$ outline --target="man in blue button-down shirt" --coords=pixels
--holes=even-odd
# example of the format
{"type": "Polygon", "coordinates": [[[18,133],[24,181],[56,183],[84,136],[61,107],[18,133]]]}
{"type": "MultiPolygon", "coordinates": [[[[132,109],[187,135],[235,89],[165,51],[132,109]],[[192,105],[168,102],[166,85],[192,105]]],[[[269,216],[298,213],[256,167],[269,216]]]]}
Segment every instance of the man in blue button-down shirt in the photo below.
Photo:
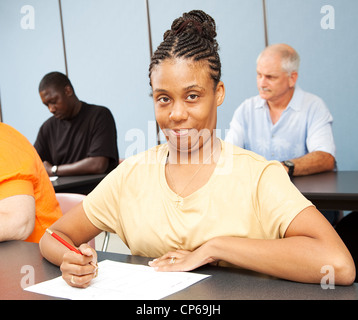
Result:
{"type": "Polygon", "coordinates": [[[257,58],[257,83],[259,95],[245,100],[237,109],[230,124],[230,129],[225,140],[241,147],[255,152],[270,160],[280,160],[290,175],[304,175],[333,170],[335,166],[335,147],[332,130],[332,116],[322,100],[318,97],[303,90],[296,86],[299,64],[299,56],[293,48],[285,44],[278,44],[267,47],[257,58]]]}

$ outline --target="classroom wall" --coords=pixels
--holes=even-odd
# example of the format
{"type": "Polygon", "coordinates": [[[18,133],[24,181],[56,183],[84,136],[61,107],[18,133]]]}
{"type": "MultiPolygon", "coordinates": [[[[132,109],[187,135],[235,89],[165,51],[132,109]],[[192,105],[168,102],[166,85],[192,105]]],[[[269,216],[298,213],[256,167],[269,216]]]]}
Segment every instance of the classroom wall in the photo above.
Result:
{"type": "MultiPolygon", "coordinates": [[[[358,170],[357,126],[358,110],[353,102],[357,88],[357,64],[354,58],[358,48],[358,27],[353,19],[358,11],[358,0],[314,0],[310,1],[290,0],[180,0],[148,0],[154,50],[173,20],[184,12],[194,9],[202,9],[214,17],[217,23],[222,69],[222,79],[226,86],[226,99],[218,111],[218,135],[223,138],[235,109],[246,98],[257,94],[256,81],[256,57],[265,46],[263,2],[266,6],[268,43],[286,42],[296,48],[301,57],[301,66],[298,83],[303,89],[322,96],[334,117],[334,132],[337,148],[337,162],[340,170],[358,170]],[[330,5],[334,10],[334,26],[327,11],[320,12],[325,5],[330,5]]],[[[68,74],[80,99],[89,103],[104,105],[110,108],[117,124],[119,153],[121,157],[126,157],[156,145],[156,134],[153,105],[150,95],[148,72],[150,56],[145,0],[61,0],[67,58],[68,74]]],[[[15,127],[34,143],[40,125],[52,114],[42,104],[37,91],[38,84],[44,74],[56,70],[65,72],[65,68],[58,0],[0,0],[0,89],[3,121],[15,127]],[[28,5],[33,8],[35,24],[31,26],[28,20],[28,5]]]]}
{"type": "Polygon", "coordinates": [[[357,75],[358,69],[357,59],[358,45],[358,27],[357,23],[358,7],[358,0],[318,0],[308,1],[286,0],[267,0],[268,31],[270,43],[287,42],[297,49],[301,58],[301,65],[298,84],[304,89],[318,95],[324,99],[334,118],[333,129],[337,151],[337,162],[339,170],[358,170],[358,110],[355,99],[358,88],[358,79],[357,75]],[[321,14],[321,8],[329,4],[334,10],[335,20],[334,29],[324,29],[327,25],[325,19],[326,14],[321,14]]]}
{"type": "Polygon", "coordinates": [[[50,116],[49,112],[42,103],[38,93],[38,84],[44,74],[51,70],[65,71],[61,37],[60,21],[58,11],[57,1],[46,1],[40,0],[34,1],[0,0],[0,87],[3,122],[13,126],[27,137],[33,143],[40,125],[50,116]],[[20,9],[29,4],[35,9],[35,20],[34,29],[22,29],[21,21],[25,27],[26,21],[22,20],[23,16],[20,9]]]}

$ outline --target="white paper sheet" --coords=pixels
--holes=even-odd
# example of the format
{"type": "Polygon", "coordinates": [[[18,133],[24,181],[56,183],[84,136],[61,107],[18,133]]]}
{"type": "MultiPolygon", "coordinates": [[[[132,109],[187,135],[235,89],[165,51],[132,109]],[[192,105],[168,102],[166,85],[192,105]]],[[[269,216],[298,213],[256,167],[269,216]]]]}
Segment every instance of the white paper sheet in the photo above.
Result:
{"type": "Polygon", "coordinates": [[[106,260],[98,263],[99,267],[99,273],[97,278],[93,279],[91,285],[85,289],[75,288],[70,286],[60,277],[28,287],[24,290],[46,295],[75,300],[157,300],[181,290],[210,276],[189,272],[157,272],[151,267],[106,260]]]}

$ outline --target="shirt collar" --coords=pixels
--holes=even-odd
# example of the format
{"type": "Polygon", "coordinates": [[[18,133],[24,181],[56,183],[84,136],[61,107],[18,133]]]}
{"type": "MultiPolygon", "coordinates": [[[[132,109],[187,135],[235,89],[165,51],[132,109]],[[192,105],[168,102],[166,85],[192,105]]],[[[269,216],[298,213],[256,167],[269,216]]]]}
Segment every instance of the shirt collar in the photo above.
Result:
{"type": "MultiPolygon", "coordinates": [[[[287,107],[287,108],[291,108],[296,111],[300,111],[301,109],[301,105],[303,93],[302,89],[298,86],[296,84],[295,88],[294,93],[287,107]]],[[[261,108],[268,107],[267,103],[265,99],[262,99],[259,95],[259,101],[257,105],[254,107],[257,109],[261,108]]]]}
{"type": "Polygon", "coordinates": [[[288,105],[288,107],[289,107],[296,111],[300,111],[302,106],[303,91],[302,90],[299,86],[296,85],[293,96],[292,97],[288,105]]]}

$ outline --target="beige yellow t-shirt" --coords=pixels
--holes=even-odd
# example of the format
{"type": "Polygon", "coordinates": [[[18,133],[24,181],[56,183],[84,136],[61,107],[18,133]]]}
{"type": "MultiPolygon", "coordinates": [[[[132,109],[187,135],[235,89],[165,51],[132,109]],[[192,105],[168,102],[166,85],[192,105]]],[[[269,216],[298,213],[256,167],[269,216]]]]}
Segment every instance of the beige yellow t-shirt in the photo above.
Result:
{"type": "Polygon", "coordinates": [[[169,188],[165,176],[165,165],[168,152],[167,144],[160,145],[126,160],[108,175],[84,201],[84,209],[89,219],[97,228],[118,234],[133,254],[151,257],[158,257],[172,250],[180,249],[193,250],[212,238],[218,236],[232,236],[259,239],[275,239],[283,237],[287,228],[295,216],[305,208],[312,205],[294,186],[280,163],[276,161],[268,161],[254,153],[221,141],[222,151],[217,165],[209,181],[200,189],[178,202],[178,196],[169,188]]]}

